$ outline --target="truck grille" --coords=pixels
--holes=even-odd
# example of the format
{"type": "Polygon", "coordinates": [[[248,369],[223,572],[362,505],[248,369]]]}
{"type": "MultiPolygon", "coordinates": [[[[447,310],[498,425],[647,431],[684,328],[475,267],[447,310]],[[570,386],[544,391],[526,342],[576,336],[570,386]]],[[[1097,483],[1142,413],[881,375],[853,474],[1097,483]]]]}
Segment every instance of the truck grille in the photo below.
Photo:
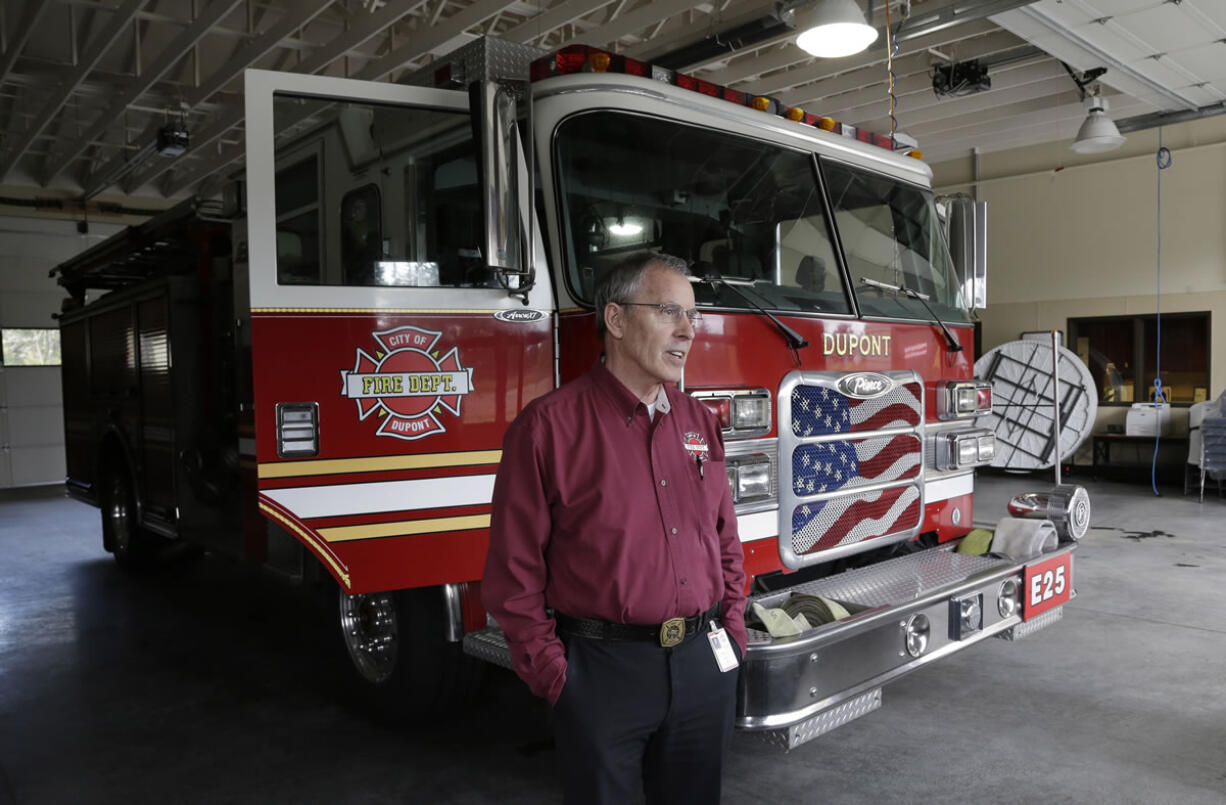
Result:
{"type": "Polygon", "coordinates": [[[922,520],[922,497],[920,483],[924,454],[922,435],[923,385],[915,372],[882,372],[893,383],[889,390],[872,400],[845,395],[839,388],[844,374],[825,372],[798,372],[786,377],[779,393],[780,471],[780,553],[787,567],[798,567],[914,535],[922,520]]]}

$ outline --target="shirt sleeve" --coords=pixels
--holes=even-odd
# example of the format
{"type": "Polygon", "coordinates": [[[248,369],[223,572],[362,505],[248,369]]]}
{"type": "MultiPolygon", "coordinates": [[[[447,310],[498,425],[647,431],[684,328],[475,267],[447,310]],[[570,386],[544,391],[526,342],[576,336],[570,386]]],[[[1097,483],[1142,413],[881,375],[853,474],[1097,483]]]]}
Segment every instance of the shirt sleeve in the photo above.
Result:
{"type": "Polygon", "coordinates": [[[724,586],[721,601],[721,622],[732,638],[736,641],[744,657],[747,641],[744,613],[746,606],[746,579],[743,567],[743,549],[739,536],[737,520],[730,487],[725,483],[717,520],[724,586]]]}
{"type": "Polygon", "coordinates": [[[505,633],[515,672],[526,682],[534,694],[555,703],[565,682],[566,660],[564,646],[556,634],[554,619],[547,614],[545,591],[548,575],[545,555],[551,534],[551,517],[543,477],[542,449],[534,437],[531,415],[526,412],[514,422],[505,435],[501,462],[494,486],[489,548],[482,583],[482,602],[505,633]]]}

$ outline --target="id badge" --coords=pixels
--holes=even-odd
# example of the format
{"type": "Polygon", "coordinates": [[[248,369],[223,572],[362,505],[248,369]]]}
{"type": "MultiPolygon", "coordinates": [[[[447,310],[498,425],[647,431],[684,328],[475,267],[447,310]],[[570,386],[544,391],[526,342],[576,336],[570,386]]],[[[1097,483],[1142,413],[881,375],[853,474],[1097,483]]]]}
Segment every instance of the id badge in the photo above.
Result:
{"type": "Polygon", "coordinates": [[[717,628],[713,622],[710,631],[707,636],[714,656],[721,672],[727,672],[737,668],[739,664],[731,644],[731,640],[727,635],[725,629],[721,627],[717,628]]]}

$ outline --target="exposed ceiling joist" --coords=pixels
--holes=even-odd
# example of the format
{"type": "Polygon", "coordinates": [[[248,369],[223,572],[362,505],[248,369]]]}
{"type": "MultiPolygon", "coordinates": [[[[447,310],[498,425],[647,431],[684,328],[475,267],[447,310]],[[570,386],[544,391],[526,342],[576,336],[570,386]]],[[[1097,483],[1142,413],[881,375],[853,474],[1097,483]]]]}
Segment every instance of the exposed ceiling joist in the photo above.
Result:
{"type": "Polygon", "coordinates": [[[7,44],[7,50],[0,59],[0,85],[8,80],[12,69],[27,43],[35,27],[51,3],[47,2],[38,2],[27,5],[17,28],[15,36],[7,44]]]}
{"type": "MultiPolygon", "coordinates": [[[[354,48],[376,35],[422,5],[422,3],[414,3],[407,6],[386,6],[371,14],[349,30],[341,34],[288,72],[312,74],[322,70],[354,48]]],[[[172,159],[158,160],[148,167],[133,174],[124,185],[127,193],[156,179],[186,157],[193,154],[210,145],[232,128],[242,122],[244,115],[243,109],[239,106],[219,114],[203,132],[193,133],[191,148],[182,155],[172,159]]]]}
{"type": "Polygon", "coordinates": [[[60,172],[77,159],[90,143],[100,138],[116,119],[120,118],[125,110],[155,84],[203,38],[209,33],[210,28],[237,8],[243,0],[214,0],[193,22],[182,30],[178,36],[164,46],[161,54],[152,66],[139,70],[139,77],[130,82],[127,88],[98,116],[94,125],[85,133],[70,143],[53,145],[50,154],[50,164],[41,181],[43,186],[48,185],[60,172]]]}
{"type": "Polygon", "coordinates": [[[0,164],[0,181],[4,180],[12,168],[56,115],[60,113],[80,83],[84,81],[91,71],[124,31],[136,13],[146,0],[127,0],[113,12],[105,28],[91,41],[87,52],[80,61],[69,80],[63,83],[58,92],[44,105],[43,110],[18,143],[6,152],[0,164]]]}
{"type": "MultiPolygon", "coordinates": [[[[267,55],[296,30],[308,24],[332,4],[332,0],[304,0],[297,4],[293,12],[288,11],[266,31],[236,50],[226,62],[212,73],[208,79],[188,94],[186,104],[189,110],[198,110],[213,96],[241,74],[243,70],[267,55]]],[[[92,172],[83,184],[86,197],[91,197],[104,188],[100,180],[119,171],[130,156],[121,149],[111,160],[92,172]]],[[[138,139],[139,146],[144,147],[156,137],[158,124],[155,119],[149,123],[144,132],[138,139]]]]}

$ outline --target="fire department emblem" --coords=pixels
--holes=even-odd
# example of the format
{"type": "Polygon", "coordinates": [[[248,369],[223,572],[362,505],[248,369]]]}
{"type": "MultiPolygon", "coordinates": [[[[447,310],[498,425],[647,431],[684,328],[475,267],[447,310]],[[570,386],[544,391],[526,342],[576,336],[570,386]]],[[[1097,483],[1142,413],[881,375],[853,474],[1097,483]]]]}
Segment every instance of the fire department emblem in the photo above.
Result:
{"type": "Polygon", "coordinates": [[[445,411],[460,417],[462,397],[473,390],[472,369],[462,367],[456,346],[441,356],[437,346],[442,333],[411,326],[403,326],[370,334],[378,347],[373,356],[361,348],[356,349],[355,365],[352,370],[341,370],[342,395],[355,401],[361,421],[375,413],[381,421],[375,435],[414,440],[447,431],[438,416],[445,411]]]}
{"type": "Polygon", "coordinates": [[[709,449],[708,444],[701,434],[694,432],[686,432],[684,435],[683,447],[696,459],[705,459],[709,449]]]}

